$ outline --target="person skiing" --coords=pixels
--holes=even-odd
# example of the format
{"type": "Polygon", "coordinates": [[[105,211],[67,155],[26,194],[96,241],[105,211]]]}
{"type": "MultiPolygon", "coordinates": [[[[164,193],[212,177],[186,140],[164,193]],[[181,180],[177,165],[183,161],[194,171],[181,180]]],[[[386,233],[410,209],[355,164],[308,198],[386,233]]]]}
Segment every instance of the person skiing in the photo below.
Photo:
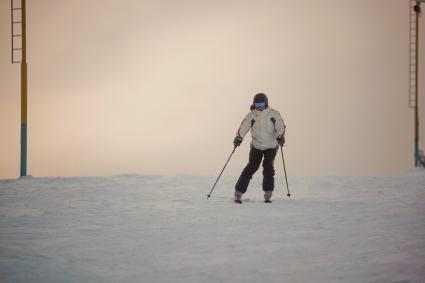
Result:
{"type": "Polygon", "coordinates": [[[274,177],[275,173],[274,166],[274,160],[279,146],[285,145],[285,132],[286,126],[279,112],[269,107],[268,98],[264,93],[257,93],[254,97],[250,112],[246,115],[239,128],[233,142],[235,148],[239,146],[250,129],[252,138],[249,156],[249,162],[243,170],[235,186],[234,201],[241,204],[242,196],[246,191],[253,174],[257,171],[263,158],[263,179],[262,186],[264,193],[264,201],[270,204],[274,185],[274,177]]]}

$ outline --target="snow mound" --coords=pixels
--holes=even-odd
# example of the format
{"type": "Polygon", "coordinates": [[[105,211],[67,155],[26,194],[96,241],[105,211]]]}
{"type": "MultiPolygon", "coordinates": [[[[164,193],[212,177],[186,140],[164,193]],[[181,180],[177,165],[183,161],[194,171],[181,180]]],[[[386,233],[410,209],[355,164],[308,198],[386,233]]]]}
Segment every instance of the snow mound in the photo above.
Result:
{"type": "Polygon", "coordinates": [[[388,283],[422,283],[425,278],[425,172],[420,170],[392,176],[354,177],[302,177],[290,178],[291,199],[287,199],[285,184],[281,177],[277,178],[272,204],[264,204],[259,176],[253,179],[242,205],[235,205],[232,200],[235,177],[222,177],[210,199],[205,198],[216,177],[170,176],[146,176],[130,175],[106,177],[60,178],[26,178],[15,180],[0,180],[0,282],[174,282],[256,282],[327,283],[331,282],[388,283]]]}

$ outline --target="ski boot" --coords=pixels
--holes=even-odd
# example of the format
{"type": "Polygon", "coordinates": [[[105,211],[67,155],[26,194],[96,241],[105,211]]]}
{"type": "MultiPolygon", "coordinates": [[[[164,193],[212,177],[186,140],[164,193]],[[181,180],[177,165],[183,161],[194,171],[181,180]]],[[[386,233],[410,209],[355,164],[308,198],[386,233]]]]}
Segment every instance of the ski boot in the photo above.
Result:
{"type": "Polygon", "coordinates": [[[242,202],[242,200],[241,199],[243,194],[237,191],[235,191],[234,197],[235,195],[234,202],[237,203],[241,204],[242,202]]]}
{"type": "Polygon", "coordinates": [[[271,201],[272,193],[274,192],[270,191],[265,191],[264,194],[264,201],[265,203],[269,203],[273,202],[271,201]]]}

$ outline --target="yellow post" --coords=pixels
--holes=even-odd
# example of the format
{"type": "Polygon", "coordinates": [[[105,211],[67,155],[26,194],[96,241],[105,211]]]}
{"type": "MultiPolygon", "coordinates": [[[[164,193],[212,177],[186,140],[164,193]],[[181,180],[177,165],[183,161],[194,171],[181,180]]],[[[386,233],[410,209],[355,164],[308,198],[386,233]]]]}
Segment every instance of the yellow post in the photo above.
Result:
{"type": "Polygon", "coordinates": [[[22,49],[21,72],[21,165],[20,176],[22,177],[27,175],[27,73],[26,50],[26,0],[21,0],[22,26],[22,49]]]}

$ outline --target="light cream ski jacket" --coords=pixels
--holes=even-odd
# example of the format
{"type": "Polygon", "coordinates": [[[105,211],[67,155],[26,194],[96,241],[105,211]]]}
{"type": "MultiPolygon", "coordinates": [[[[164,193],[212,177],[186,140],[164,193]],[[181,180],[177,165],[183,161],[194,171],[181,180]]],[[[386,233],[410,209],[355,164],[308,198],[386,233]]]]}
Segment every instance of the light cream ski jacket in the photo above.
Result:
{"type": "Polygon", "coordinates": [[[255,148],[260,150],[264,150],[277,147],[278,144],[276,138],[280,135],[285,135],[286,126],[279,112],[269,107],[262,111],[252,110],[246,116],[242,122],[237,132],[237,136],[244,138],[250,129],[251,131],[252,140],[251,143],[255,148]]]}

